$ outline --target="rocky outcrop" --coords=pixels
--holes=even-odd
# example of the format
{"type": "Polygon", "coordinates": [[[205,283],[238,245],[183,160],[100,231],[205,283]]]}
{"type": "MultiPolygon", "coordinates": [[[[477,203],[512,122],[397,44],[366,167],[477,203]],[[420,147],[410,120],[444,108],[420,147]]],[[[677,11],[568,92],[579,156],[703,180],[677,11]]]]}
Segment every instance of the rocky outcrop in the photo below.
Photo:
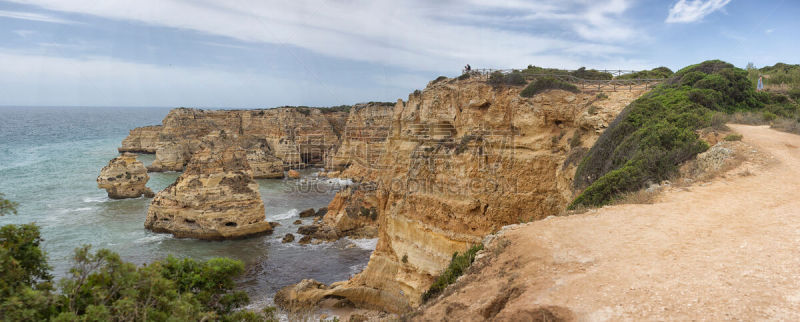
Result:
{"type": "Polygon", "coordinates": [[[259,179],[283,178],[284,174],[284,164],[282,160],[269,153],[268,149],[260,148],[249,148],[246,153],[248,162],[252,170],[254,178],[259,179]]]}
{"type": "Polygon", "coordinates": [[[159,140],[159,134],[162,127],[158,124],[153,126],[147,126],[136,128],[130,131],[128,136],[122,141],[121,145],[118,149],[119,152],[151,153],[156,153],[159,140]]]}
{"type": "MultiPolygon", "coordinates": [[[[313,305],[323,297],[344,298],[359,306],[402,312],[420,304],[421,295],[448,264],[454,252],[462,251],[504,225],[543,218],[562,212],[572,197],[571,184],[577,163],[608,123],[630,102],[643,92],[608,92],[608,98],[600,100],[594,93],[573,93],[557,90],[548,91],[529,98],[519,97],[520,87],[491,86],[477,79],[434,81],[425,90],[412,93],[406,102],[399,101],[392,111],[391,126],[383,154],[377,159],[376,170],[365,176],[378,185],[373,192],[357,194],[352,198],[362,199],[362,205],[376,208],[379,241],[366,269],[348,281],[322,286],[310,282],[288,287],[276,296],[276,302],[294,305],[313,305]]],[[[324,222],[340,225],[334,218],[346,218],[349,197],[342,197],[341,205],[331,203],[324,222]]]]}
{"type": "Polygon", "coordinates": [[[151,189],[145,186],[149,179],[146,169],[142,163],[136,159],[137,155],[133,153],[122,153],[121,155],[109,161],[109,164],[102,169],[97,179],[98,187],[106,190],[109,198],[115,199],[136,198],[143,195],[149,198],[154,195],[151,189]]]}
{"type": "Polygon", "coordinates": [[[236,137],[235,144],[246,150],[255,178],[269,178],[282,177],[285,168],[301,168],[311,164],[322,165],[325,159],[338,147],[341,134],[347,114],[343,112],[331,111],[313,108],[302,108],[286,107],[260,110],[207,110],[183,108],[172,109],[159,126],[151,126],[134,129],[124,141],[120,151],[137,151],[155,153],[156,157],[149,169],[151,171],[182,171],[194,153],[201,150],[204,142],[210,141],[209,135],[216,133],[226,134],[228,139],[236,137]]]}
{"type": "Polygon", "coordinates": [[[264,205],[259,193],[258,184],[254,181],[245,150],[235,145],[209,145],[193,155],[183,174],[171,185],[156,195],[148,210],[145,227],[153,231],[171,233],[175,236],[212,240],[240,238],[272,232],[272,225],[266,221],[264,205]]]}
{"type": "Polygon", "coordinates": [[[317,212],[316,216],[323,216],[321,222],[314,224],[315,229],[305,234],[317,239],[330,241],[345,237],[358,238],[375,238],[378,234],[378,200],[375,194],[375,183],[362,183],[348,186],[337,193],[327,207],[317,212]]]}

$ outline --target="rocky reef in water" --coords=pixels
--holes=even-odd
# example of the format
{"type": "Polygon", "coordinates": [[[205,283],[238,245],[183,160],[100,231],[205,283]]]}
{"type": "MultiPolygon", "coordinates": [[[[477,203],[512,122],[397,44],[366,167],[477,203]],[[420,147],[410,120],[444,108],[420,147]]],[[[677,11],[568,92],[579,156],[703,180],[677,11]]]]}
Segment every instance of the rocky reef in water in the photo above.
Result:
{"type": "Polygon", "coordinates": [[[193,154],[183,174],[171,185],[157,194],[149,207],[144,227],[153,231],[170,233],[177,237],[183,237],[212,240],[243,238],[255,235],[272,233],[273,226],[266,221],[265,208],[259,192],[258,185],[254,180],[245,149],[233,144],[216,144],[212,141],[203,145],[202,149],[193,154]]]}
{"type": "Polygon", "coordinates": [[[151,189],[145,186],[149,179],[146,168],[143,163],[137,160],[137,155],[133,153],[122,153],[121,155],[109,161],[108,165],[103,168],[97,178],[98,188],[105,189],[109,198],[115,199],[136,198],[141,196],[150,197],[154,195],[151,189]]]}
{"type": "Polygon", "coordinates": [[[461,252],[504,225],[545,218],[563,211],[573,196],[571,185],[577,164],[599,135],[625,106],[644,92],[640,91],[609,92],[605,97],[590,93],[575,93],[559,90],[550,90],[530,98],[521,98],[519,86],[492,86],[479,79],[442,79],[429,83],[425,90],[412,93],[405,102],[400,100],[392,110],[387,138],[382,144],[384,152],[374,162],[364,167],[352,163],[342,174],[350,171],[357,180],[373,182],[376,188],[365,192],[342,191],[332,202],[324,219],[329,231],[369,216],[374,206],[379,241],[366,269],[349,280],[326,285],[310,280],[284,288],[274,297],[277,304],[292,307],[314,306],[322,299],[336,298],[359,307],[402,313],[420,304],[422,294],[449,263],[454,252],[461,252]],[[359,217],[363,206],[368,216],[359,217]],[[348,214],[347,208],[360,210],[348,214]]]}

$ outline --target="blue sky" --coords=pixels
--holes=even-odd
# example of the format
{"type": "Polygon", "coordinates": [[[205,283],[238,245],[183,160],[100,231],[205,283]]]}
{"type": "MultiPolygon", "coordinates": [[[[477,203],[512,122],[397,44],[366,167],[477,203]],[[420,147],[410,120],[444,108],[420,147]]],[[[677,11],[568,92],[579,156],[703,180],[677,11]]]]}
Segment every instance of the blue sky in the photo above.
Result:
{"type": "Polygon", "coordinates": [[[719,58],[741,66],[753,61],[758,67],[779,62],[797,63],[800,4],[795,1],[693,0],[664,1],[638,0],[470,0],[466,1],[296,0],[289,1],[205,0],[18,0],[0,2],[0,105],[155,106],[228,107],[250,108],[292,105],[326,106],[368,101],[395,101],[440,75],[457,76],[466,62],[477,68],[523,68],[529,64],[557,68],[640,69],[666,66],[675,69],[708,59],[719,58]]]}

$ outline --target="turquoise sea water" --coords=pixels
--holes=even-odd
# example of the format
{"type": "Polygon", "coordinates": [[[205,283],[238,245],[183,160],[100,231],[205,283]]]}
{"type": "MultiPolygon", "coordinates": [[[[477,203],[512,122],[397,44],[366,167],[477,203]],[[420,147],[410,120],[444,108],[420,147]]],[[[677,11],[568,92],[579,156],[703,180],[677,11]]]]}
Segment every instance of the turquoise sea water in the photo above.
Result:
{"type": "MultiPolygon", "coordinates": [[[[118,153],[116,149],[132,127],[159,124],[170,109],[164,108],[0,107],[0,193],[20,204],[18,215],[0,217],[0,225],[34,222],[41,227],[47,253],[56,276],[63,276],[71,266],[70,259],[74,248],[89,243],[95,248],[107,248],[119,253],[126,260],[141,264],[163,258],[169,254],[200,259],[223,256],[239,259],[247,263],[247,272],[239,281],[241,287],[249,292],[254,302],[269,302],[277,289],[305,278],[312,278],[327,283],[345,279],[364,268],[376,240],[345,240],[317,245],[282,244],[280,240],[287,232],[296,233],[297,226],[292,224],[300,210],[326,206],[342,183],[334,180],[318,180],[313,178],[313,169],[303,171],[310,178],[302,184],[293,180],[258,180],[268,220],[282,223],[271,235],[242,240],[217,242],[173,238],[167,234],[157,234],[146,230],[143,225],[150,198],[115,200],[107,198],[105,191],[97,188],[95,180],[101,168],[118,153]]],[[[148,185],[157,193],[176,179],[180,173],[151,173],[148,185]]],[[[153,155],[140,155],[139,159],[148,165],[153,159],[153,155]]]]}

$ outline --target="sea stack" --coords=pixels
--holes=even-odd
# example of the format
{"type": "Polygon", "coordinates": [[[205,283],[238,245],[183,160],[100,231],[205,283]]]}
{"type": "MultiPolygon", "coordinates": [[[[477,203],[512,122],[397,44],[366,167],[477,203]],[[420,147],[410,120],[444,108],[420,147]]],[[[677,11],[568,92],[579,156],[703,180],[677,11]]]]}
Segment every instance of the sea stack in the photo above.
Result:
{"type": "Polygon", "coordinates": [[[172,233],[176,237],[184,237],[211,240],[234,239],[271,233],[272,225],[266,221],[264,204],[260,196],[258,184],[253,180],[252,171],[248,163],[246,150],[232,145],[218,145],[210,144],[193,155],[182,175],[171,185],[156,195],[149,208],[144,226],[152,231],[172,233]]]}
{"type": "Polygon", "coordinates": [[[124,153],[108,162],[110,163],[102,169],[97,179],[98,187],[106,190],[109,198],[115,199],[136,198],[143,195],[147,197],[153,197],[153,192],[146,185],[149,179],[146,169],[142,162],[136,159],[137,155],[133,153],[124,153]]]}

